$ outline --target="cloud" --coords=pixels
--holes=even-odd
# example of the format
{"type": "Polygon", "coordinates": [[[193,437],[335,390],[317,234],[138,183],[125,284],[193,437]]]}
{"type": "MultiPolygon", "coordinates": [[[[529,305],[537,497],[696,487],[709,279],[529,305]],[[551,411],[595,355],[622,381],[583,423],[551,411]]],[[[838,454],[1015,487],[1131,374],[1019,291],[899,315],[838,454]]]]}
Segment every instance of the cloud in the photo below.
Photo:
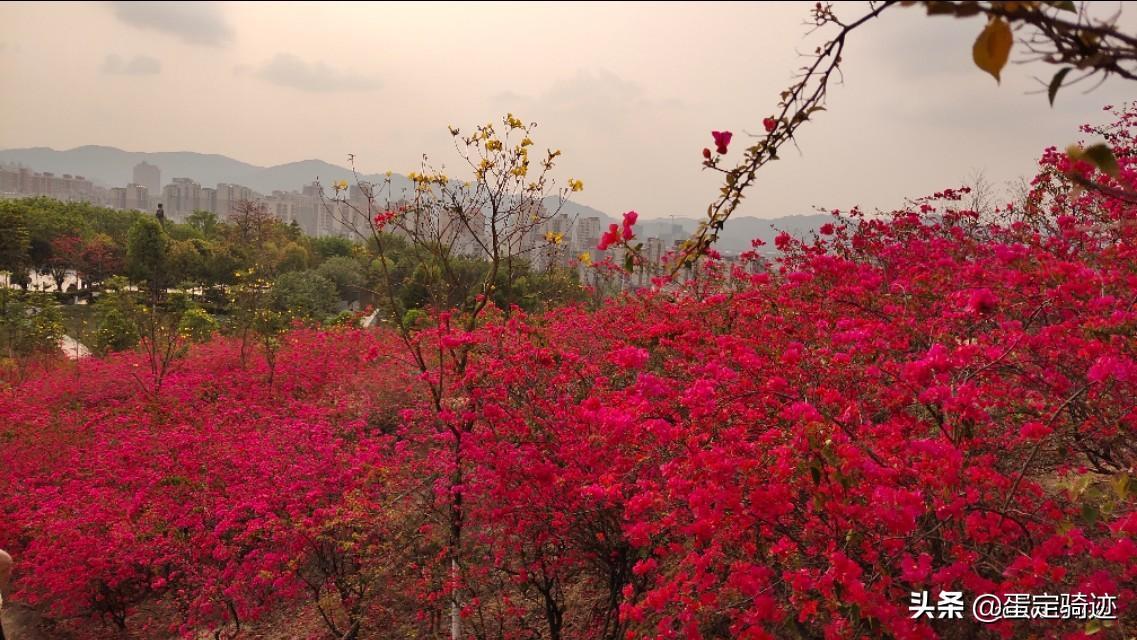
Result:
{"type": "Polygon", "coordinates": [[[496,104],[515,109],[531,109],[546,117],[569,118],[600,127],[617,128],[637,119],[647,111],[672,110],[683,106],[681,101],[673,99],[660,100],[648,96],[641,85],[625,79],[606,69],[579,69],[574,75],[560,78],[545,91],[534,97],[521,95],[507,90],[494,96],[496,104]]]}
{"type": "Polygon", "coordinates": [[[335,69],[319,61],[312,63],[306,62],[291,54],[281,52],[254,72],[256,77],[277,85],[310,92],[363,91],[377,89],[382,85],[379,79],[373,76],[364,76],[335,69]]]}
{"type": "Polygon", "coordinates": [[[130,59],[125,61],[116,54],[108,54],[100,68],[102,72],[115,75],[132,75],[136,76],[149,75],[155,75],[161,72],[161,65],[160,61],[152,57],[144,55],[137,55],[130,59]]]}
{"type": "Polygon", "coordinates": [[[113,2],[109,4],[120,21],[139,28],[150,29],[173,35],[190,44],[213,46],[221,46],[231,41],[233,37],[233,30],[225,20],[218,5],[211,2],[113,2]]]}

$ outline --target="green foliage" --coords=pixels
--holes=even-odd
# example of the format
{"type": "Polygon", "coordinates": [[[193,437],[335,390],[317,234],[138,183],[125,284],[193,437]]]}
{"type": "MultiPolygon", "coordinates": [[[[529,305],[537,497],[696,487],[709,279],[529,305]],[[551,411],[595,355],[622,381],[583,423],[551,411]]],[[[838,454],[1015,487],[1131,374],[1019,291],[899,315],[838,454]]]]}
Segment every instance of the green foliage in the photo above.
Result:
{"type": "Polygon", "coordinates": [[[366,276],[363,269],[358,260],[344,256],[335,256],[325,260],[316,270],[317,273],[334,283],[338,297],[342,300],[350,302],[359,300],[361,296],[361,290],[366,284],[366,276]]]}
{"type": "Polygon", "coordinates": [[[172,241],[168,246],[165,277],[167,282],[187,282],[201,285],[205,280],[207,255],[206,254],[206,243],[201,240],[184,240],[180,241],[172,241]]]}
{"type": "Polygon", "coordinates": [[[345,310],[328,319],[325,323],[327,326],[348,327],[352,327],[356,326],[357,315],[349,310],[345,310]]]}
{"type": "Polygon", "coordinates": [[[291,271],[300,271],[308,268],[309,260],[309,254],[307,250],[298,243],[294,241],[289,241],[277,252],[276,262],[274,271],[278,273],[283,273],[291,271]]]}
{"type": "Polygon", "coordinates": [[[310,245],[314,253],[322,260],[337,256],[350,256],[352,252],[353,244],[349,239],[337,236],[328,236],[330,237],[311,238],[310,245]]]}
{"type": "MultiPolygon", "coordinates": [[[[227,330],[258,343],[267,320],[258,314],[268,310],[281,315],[286,325],[293,318],[322,322],[335,315],[340,301],[391,307],[387,320],[401,318],[408,310],[442,306],[468,310],[483,290],[492,266],[484,259],[438,253],[441,247],[414,242],[401,235],[382,233],[361,243],[341,237],[305,238],[295,225],[282,224],[256,203],[248,203],[228,220],[206,211],[196,211],[182,224],[157,221],[153,216],[135,211],[120,211],[79,203],[66,203],[47,198],[0,200],[0,270],[10,270],[9,281],[17,286],[28,284],[32,268],[54,274],[60,283],[71,270],[78,274],[89,298],[93,290],[91,346],[94,351],[102,353],[138,347],[149,330],[151,343],[165,335],[163,327],[144,329],[158,320],[143,313],[147,310],[162,312],[162,322],[178,328],[165,292],[179,282],[202,295],[197,301],[210,312],[224,315],[227,330]]],[[[514,305],[533,311],[580,294],[572,273],[536,273],[525,260],[515,257],[502,263],[493,278],[490,301],[505,308],[514,305]]],[[[201,310],[191,312],[189,321],[205,335],[212,331],[201,310]]]]}
{"type": "Polygon", "coordinates": [[[103,354],[131,349],[137,346],[138,342],[137,332],[127,316],[119,309],[112,307],[100,314],[98,327],[94,335],[94,341],[91,347],[97,353],[103,354]]]}
{"type": "Polygon", "coordinates": [[[216,214],[212,212],[201,210],[197,210],[190,214],[186,219],[186,224],[197,231],[203,239],[215,239],[220,237],[223,230],[223,224],[216,214]]]}
{"type": "Polygon", "coordinates": [[[47,353],[59,350],[59,345],[64,333],[62,318],[59,306],[51,295],[17,292],[7,288],[0,288],[0,357],[13,358],[25,357],[38,353],[47,353]]]}
{"type": "Polygon", "coordinates": [[[18,209],[0,204],[0,230],[4,230],[0,235],[0,271],[14,272],[27,269],[29,261],[30,235],[24,215],[18,209]]]}
{"type": "Polygon", "coordinates": [[[409,329],[417,329],[422,328],[429,324],[429,315],[421,309],[409,309],[403,314],[402,321],[403,325],[409,329]]]}
{"type": "Polygon", "coordinates": [[[138,329],[132,319],[137,312],[134,293],[128,290],[126,280],[120,276],[108,280],[106,292],[97,299],[95,316],[97,326],[91,346],[95,353],[103,354],[131,349],[137,346],[139,341],[138,329]]]}
{"type": "Polygon", "coordinates": [[[179,325],[179,330],[186,338],[195,343],[202,343],[209,340],[219,327],[219,323],[208,313],[199,307],[195,305],[189,307],[182,313],[179,325]]]}
{"type": "Polygon", "coordinates": [[[336,312],[337,300],[334,283],[314,271],[287,272],[277,278],[269,295],[269,308],[275,311],[288,314],[293,317],[321,321],[336,312]]]}
{"type": "Polygon", "coordinates": [[[158,221],[152,218],[141,218],[129,230],[126,255],[126,265],[127,273],[132,280],[140,284],[145,284],[153,294],[163,289],[168,285],[169,256],[171,240],[158,221]]]}

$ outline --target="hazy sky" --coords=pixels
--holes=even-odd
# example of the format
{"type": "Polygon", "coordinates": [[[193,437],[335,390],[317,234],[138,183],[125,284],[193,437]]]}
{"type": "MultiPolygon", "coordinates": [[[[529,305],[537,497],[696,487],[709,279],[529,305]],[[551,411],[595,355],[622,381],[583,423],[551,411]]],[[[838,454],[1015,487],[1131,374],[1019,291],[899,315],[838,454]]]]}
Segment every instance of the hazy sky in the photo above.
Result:
{"type": "MultiPolygon", "coordinates": [[[[539,123],[536,145],[564,150],[561,177],[580,177],[587,187],[576,200],[612,213],[636,208],[643,216],[701,215],[718,188],[717,176],[702,170],[700,151],[711,144],[711,129],[756,132],[816,40],[805,37],[810,3],[584,4],[148,3],[36,3],[0,3],[0,148],[100,144],[136,151],[191,151],[219,153],[262,166],[318,157],[341,165],[352,152],[363,171],[413,171],[422,152],[443,161],[455,161],[447,124],[464,128],[510,112],[539,123]]],[[[896,8],[854,35],[846,54],[845,85],[833,88],[828,111],[800,134],[801,154],[791,151],[764,172],[740,213],[765,217],[810,212],[813,207],[892,207],[904,199],[958,184],[980,170],[995,184],[1030,174],[1043,147],[1074,142],[1078,123],[1103,121],[1101,106],[1137,96],[1137,84],[1113,80],[1087,96],[1075,89],[1061,93],[1050,109],[1034,76],[1053,74],[1053,67],[1008,65],[1001,87],[971,64],[971,46],[982,22],[925,16],[919,8],[896,8]]],[[[839,3],[837,14],[848,19],[866,11],[867,2],[839,3]]],[[[1123,21],[1133,30],[1137,12],[1131,9],[1123,21]]],[[[1097,11],[1109,13],[1119,5],[1103,2],[1097,11]]]]}

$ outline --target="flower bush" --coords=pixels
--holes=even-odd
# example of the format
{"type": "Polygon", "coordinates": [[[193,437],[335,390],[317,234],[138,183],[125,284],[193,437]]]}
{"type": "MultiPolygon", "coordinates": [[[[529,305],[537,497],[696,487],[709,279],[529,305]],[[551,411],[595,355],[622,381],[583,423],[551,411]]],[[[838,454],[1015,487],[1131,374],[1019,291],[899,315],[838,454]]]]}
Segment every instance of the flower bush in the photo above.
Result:
{"type": "MultiPolygon", "coordinates": [[[[1048,149],[1026,200],[988,213],[966,209],[966,189],[946,190],[884,217],[839,211],[813,240],[778,237],[775,260],[752,251],[735,264],[711,263],[698,279],[610,301],[596,311],[574,306],[535,316],[486,308],[474,331],[444,320],[411,334],[431,360],[421,374],[395,336],[376,329],[296,329],[282,336],[273,385],[256,366],[240,367],[239,343],[222,337],[192,348],[156,398],[120,383],[142,360],[129,353],[62,367],[22,383],[0,401],[0,543],[20,559],[16,597],[39,604],[61,619],[105,619],[109,627],[76,625],[88,637],[111,636],[116,625],[143,637],[226,629],[284,606],[316,612],[330,637],[422,637],[443,634],[449,602],[460,601],[465,635],[481,638],[830,638],[1111,637],[1137,622],[1137,521],[1131,484],[1137,453],[1137,207],[1123,196],[1137,189],[1134,109],[1101,130],[1119,163],[1113,176],[1070,164],[1068,155],[1048,149]],[[1046,620],[913,619],[908,606],[911,591],[982,593],[1089,593],[1117,595],[1119,621],[1112,627],[1046,620]],[[447,547],[456,493],[461,494],[459,572],[447,547]]],[[[609,245],[629,240],[636,215],[630,212],[604,236],[609,245]]]]}

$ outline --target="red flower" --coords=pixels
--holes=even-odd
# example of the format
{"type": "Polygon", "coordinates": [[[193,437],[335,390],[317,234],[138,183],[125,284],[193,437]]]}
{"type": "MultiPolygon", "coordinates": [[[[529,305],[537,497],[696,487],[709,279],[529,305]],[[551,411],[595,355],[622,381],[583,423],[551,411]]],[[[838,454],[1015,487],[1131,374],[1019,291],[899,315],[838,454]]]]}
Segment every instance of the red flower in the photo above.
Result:
{"type": "Polygon", "coordinates": [[[712,131],[712,136],[716,146],[716,151],[720,154],[726,154],[728,150],[728,146],[732,137],[732,132],[728,131],[712,131]]]}
{"type": "Polygon", "coordinates": [[[763,121],[763,125],[767,133],[771,133],[776,129],[778,122],[775,118],[765,118],[763,121]]]}
{"type": "Polygon", "coordinates": [[[998,303],[998,299],[990,289],[983,288],[972,291],[967,303],[967,308],[970,312],[978,314],[983,314],[991,312],[998,303]]]}
{"type": "Polygon", "coordinates": [[[622,234],[624,240],[630,240],[634,237],[634,233],[632,227],[638,219],[638,213],[634,211],[629,211],[624,214],[622,234]]]}
{"type": "Polygon", "coordinates": [[[704,158],[708,160],[711,158],[711,152],[709,148],[704,148],[702,152],[704,158]]]}
{"type": "Polygon", "coordinates": [[[610,245],[617,244],[620,240],[620,228],[618,224],[613,223],[600,239],[597,248],[601,251],[605,251],[610,245]]]}

